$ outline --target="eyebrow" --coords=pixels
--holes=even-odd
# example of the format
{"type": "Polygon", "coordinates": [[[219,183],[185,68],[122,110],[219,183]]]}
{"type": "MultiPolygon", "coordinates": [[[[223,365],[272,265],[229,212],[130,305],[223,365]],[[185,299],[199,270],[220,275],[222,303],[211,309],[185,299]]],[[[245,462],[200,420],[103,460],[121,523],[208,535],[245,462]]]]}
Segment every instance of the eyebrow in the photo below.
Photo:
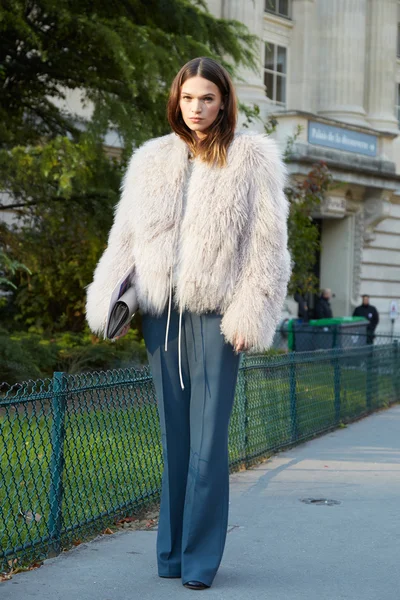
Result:
{"type": "MultiPolygon", "coordinates": [[[[208,96],[215,96],[215,94],[211,92],[207,93],[206,93],[199,97],[203,97],[201,98],[208,96]]],[[[193,96],[194,95],[189,92],[182,92],[182,96],[183,95],[193,96]]]]}

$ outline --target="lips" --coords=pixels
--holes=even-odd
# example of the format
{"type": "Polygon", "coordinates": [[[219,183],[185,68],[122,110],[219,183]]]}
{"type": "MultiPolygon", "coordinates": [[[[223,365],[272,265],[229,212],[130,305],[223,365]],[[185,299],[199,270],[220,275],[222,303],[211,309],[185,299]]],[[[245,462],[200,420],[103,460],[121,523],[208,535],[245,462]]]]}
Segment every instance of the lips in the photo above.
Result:
{"type": "Polygon", "coordinates": [[[197,122],[196,123],[201,121],[204,119],[198,118],[191,118],[189,119],[193,122],[197,122]]]}

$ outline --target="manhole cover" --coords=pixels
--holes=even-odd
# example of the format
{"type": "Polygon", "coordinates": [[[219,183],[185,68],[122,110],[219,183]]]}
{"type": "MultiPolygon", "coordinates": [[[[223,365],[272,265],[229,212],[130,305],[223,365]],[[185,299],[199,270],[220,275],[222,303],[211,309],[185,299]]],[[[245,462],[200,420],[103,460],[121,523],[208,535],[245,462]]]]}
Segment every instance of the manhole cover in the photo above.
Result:
{"type": "Polygon", "coordinates": [[[307,504],[320,505],[324,505],[328,506],[339,505],[340,501],[335,500],[331,499],[321,498],[308,498],[304,499],[301,499],[300,501],[307,504]]]}

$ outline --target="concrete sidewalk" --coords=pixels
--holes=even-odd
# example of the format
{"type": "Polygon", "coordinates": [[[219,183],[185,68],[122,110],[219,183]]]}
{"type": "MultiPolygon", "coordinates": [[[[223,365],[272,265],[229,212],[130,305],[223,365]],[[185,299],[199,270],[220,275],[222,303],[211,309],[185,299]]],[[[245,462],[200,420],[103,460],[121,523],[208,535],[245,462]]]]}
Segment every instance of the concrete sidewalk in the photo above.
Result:
{"type": "MultiPolygon", "coordinates": [[[[232,475],[231,480],[230,524],[224,558],[212,588],[203,592],[205,597],[228,600],[400,600],[400,406],[395,407],[278,455],[255,469],[232,475]],[[301,500],[306,498],[323,498],[339,501],[336,505],[305,504],[301,500]]],[[[80,546],[54,559],[47,560],[39,570],[15,575],[11,581],[0,584],[0,599],[5,600],[137,600],[189,598],[195,592],[183,588],[180,580],[161,579],[157,576],[155,557],[156,531],[123,531],[80,546]]]]}

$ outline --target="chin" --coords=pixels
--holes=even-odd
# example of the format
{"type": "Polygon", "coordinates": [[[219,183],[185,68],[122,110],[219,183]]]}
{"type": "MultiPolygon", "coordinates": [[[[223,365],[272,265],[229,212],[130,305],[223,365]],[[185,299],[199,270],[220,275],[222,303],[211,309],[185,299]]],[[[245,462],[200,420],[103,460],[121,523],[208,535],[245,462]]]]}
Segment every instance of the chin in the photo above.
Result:
{"type": "Polygon", "coordinates": [[[197,132],[205,132],[208,128],[208,126],[206,126],[203,124],[197,124],[193,123],[189,122],[191,123],[186,123],[187,127],[192,131],[197,132]]]}

